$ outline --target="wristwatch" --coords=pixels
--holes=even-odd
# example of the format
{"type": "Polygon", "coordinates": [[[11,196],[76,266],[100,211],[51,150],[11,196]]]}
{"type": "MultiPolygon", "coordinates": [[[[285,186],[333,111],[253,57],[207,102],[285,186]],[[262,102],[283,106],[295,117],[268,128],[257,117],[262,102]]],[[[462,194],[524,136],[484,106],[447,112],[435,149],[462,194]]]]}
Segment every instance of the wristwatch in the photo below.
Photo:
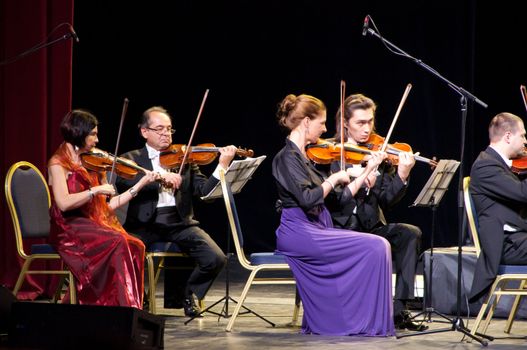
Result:
{"type": "Polygon", "coordinates": [[[135,187],[131,187],[129,190],[130,194],[131,194],[132,198],[136,197],[138,193],[134,188],[135,187]]]}

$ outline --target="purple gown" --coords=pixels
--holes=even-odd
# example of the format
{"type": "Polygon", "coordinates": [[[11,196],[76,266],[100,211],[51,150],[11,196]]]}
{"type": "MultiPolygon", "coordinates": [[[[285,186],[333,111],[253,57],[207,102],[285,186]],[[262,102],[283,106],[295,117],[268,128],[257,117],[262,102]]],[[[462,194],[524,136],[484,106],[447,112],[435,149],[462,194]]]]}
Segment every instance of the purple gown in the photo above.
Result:
{"type": "Polygon", "coordinates": [[[391,277],[392,273],[390,245],[386,239],[370,234],[347,230],[333,228],[330,214],[323,204],[323,193],[320,185],[323,180],[314,168],[302,155],[296,146],[287,139],[286,147],[273,159],[273,174],[277,181],[279,195],[283,206],[280,225],[277,230],[277,250],[285,255],[296,280],[304,311],[302,326],[302,333],[330,335],[390,336],[395,334],[393,319],[393,311],[391,277]]]}

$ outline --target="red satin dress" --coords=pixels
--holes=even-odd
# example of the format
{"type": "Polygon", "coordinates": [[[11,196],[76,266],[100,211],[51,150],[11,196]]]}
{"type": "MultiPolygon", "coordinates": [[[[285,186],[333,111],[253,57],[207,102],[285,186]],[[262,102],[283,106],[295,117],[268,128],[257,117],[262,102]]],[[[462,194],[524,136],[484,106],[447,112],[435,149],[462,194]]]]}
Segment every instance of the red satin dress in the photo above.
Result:
{"type": "MultiPolygon", "coordinates": [[[[115,214],[107,204],[104,196],[96,196],[82,207],[69,211],[63,212],[53,203],[50,209],[51,221],[50,240],[76,279],[77,296],[79,304],[93,305],[142,307],[145,246],[140,240],[128,234],[119,223],[115,214]]],[[[68,158],[56,157],[60,153],[60,148],[51,160],[49,165],[60,164],[70,171],[67,180],[69,193],[81,192],[100,184],[99,174],[88,172],[85,168],[71,163],[68,158]]]]}

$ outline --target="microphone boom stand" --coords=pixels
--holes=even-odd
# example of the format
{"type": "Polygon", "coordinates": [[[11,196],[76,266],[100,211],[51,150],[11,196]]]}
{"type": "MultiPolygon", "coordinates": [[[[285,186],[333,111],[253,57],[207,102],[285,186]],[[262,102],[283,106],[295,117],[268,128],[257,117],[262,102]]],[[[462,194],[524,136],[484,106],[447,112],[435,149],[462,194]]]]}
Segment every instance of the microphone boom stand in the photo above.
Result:
{"type": "MultiPolygon", "coordinates": [[[[457,283],[457,313],[456,318],[452,320],[452,327],[448,329],[434,330],[398,335],[397,338],[449,331],[458,331],[482,344],[484,346],[488,345],[487,341],[472,334],[469,329],[465,327],[464,323],[461,317],[461,285],[463,233],[466,227],[465,217],[463,213],[464,206],[462,189],[465,139],[466,130],[467,104],[467,98],[487,109],[487,105],[472,94],[461,87],[456,85],[419,59],[413,57],[382,37],[382,36],[372,29],[365,27],[366,31],[362,30],[365,37],[368,33],[380,39],[386,45],[396,50],[395,54],[399,54],[412,60],[417,64],[447,84],[453,90],[460,95],[461,123],[461,130],[460,163],[458,175],[458,218],[460,218],[458,225],[458,260],[457,283]]],[[[476,334],[491,340],[492,338],[479,333],[476,334]]]]}
{"type": "Polygon", "coordinates": [[[15,62],[22,58],[43,48],[45,48],[54,44],[58,42],[72,38],[78,41],[77,36],[70,32],[58,38],[48,42],[41,43],[13,57],[0,62],[0,66],[1,66],[15,62]]]}

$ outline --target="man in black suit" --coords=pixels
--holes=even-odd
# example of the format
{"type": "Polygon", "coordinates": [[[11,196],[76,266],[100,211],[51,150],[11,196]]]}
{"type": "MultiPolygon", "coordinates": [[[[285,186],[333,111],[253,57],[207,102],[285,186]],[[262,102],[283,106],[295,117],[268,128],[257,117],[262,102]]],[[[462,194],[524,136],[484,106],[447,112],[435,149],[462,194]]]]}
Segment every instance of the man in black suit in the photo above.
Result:
{"type": "Polygon", "coordinates": [[[520,265],[527,264],[527,180],[523,180],[511,171],[512,159],[524,154],[524,149],[527,142],[524,124],[521,118],[510,113],[499,113],[491,121],[489,127],[489,135],[490,143],[486,150],[480,153],[472,167],[470,175],[470,189],[478,219],[479,227],[479,238],[482,250],[478,258],[469,300],[475,301],[487,292],[496,277],[499,264],[520,265]]]}
{"type": "MultiPolygon", "coordinates": [[[[370,233],[384,237],[390,242],[396,275],[396,285],[394,299],[394,320],[396,328],[419,331],[426,330],[427,326],[412,321],[411,315],[407,308],[407,302],[414,299],[414,289],[416,269],[422,232],[417,226],[401,223],[387,223],[382,210],[389,209],[400,201],[405,194],[411,170],[415,164],[414,154],[407,152],[400,152],[397,167],[385,162],[379,167],[377,172],[372,172],[365,182],[365,187],[358,190],[350,203],[347,199],[352,193],[345,189],[342,193],[337,191],[327,198],[327,206],[331,213],[335,226],[370,233]],[[349,202],[344,206],[340,204],[341,198],[343,203],[349,202]]],[[[370,142],[374,129],[374,122],[376,106],[373,100],[361,94],[356,94],[348,97],[344,103],[344,137],[347,143],[357,146],[363,146],[370,142]]],[[[347,170],[351,177],[357,177],[362,171],[361,164],[356,166],[349,166],[347,170]]],[[[340,139],[340,110],[336,117],[337,125],[336,139],[340,139]]],[[[340,162],[334,162],[331,166],[331,172],[338,171],[340,167],[340,162]]]]}
{"type": "MultiPolygon", "coordinates": [[[[157,241],[173,241],[196,262],[196,266],[189,276],[185,286],[180,286],[181,292],[176,291],[171,279],[177,271],[165,269],[165,307],[183,308],[187,316],[197,316],[200,311],[195,304],[193,294],[199,299],[203,299],[215,278],[227,261],[225,255],[210,236],[199,227],[199,222],[193,217],[193,198],[208,194],[219,181],[219,166],[226,170],[234,157],[236,150],[234,146],[220,148],[219,164],[212,176],[208,178],[200,172],[199,166],[192,164],[186,164],[182,175],[170,172],[161,167],[159,153],[171,146],[173,130],[171,117],[163,107],[152,107],[144,112],[139,127],[141,135],[146,141],[145,147],[127,153],[122,156],[131,159],[140,166],[158,173],[160,178],[171,187],[163,186],[156,182],[144,187],[140,193],[132,193],[134,197],[129,204],[124,226],[128,232],[135,234],[143,240],[146,246],[157,241]]],[[[119,177],[115,183],[120,193],[132,187],[142,176],[138,175],[134,179],[129,180],[119,177]]]]}

